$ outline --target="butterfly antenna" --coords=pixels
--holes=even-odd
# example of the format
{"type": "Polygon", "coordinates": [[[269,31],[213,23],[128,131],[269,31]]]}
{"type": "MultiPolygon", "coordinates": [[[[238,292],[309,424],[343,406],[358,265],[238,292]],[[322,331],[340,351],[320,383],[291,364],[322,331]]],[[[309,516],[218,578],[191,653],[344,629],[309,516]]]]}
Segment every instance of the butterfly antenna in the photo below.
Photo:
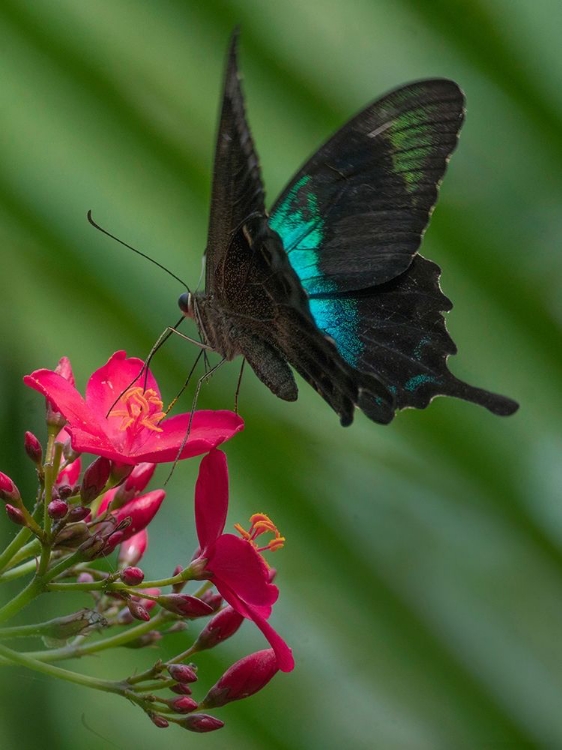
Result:
{"type": "Polygon", "coordinates": [[[92,211],[88,209],[87,216],[88,222],[96,229],[120,244],[144,258],[158,267],[180,283],[184,287],[189,294],[191,291],[186,283],[164,266],[146,254],[133,247],[109,232],[95,222],[92,216],[92,211]]]}

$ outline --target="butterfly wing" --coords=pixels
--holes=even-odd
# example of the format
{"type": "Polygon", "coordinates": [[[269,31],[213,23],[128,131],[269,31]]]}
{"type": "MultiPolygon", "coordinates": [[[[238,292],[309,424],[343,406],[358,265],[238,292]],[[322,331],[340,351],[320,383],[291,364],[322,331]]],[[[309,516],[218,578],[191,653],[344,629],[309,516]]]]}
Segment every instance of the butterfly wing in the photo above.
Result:
{"type": "Polygon", "coordinates": [[[215,153],[211,197],[208,238],[205,254],[205,289],[208,294],[218,292],[216,280],[217,269],[224,260],[232,241],[233,235],[250,216],[257,215],[265,216],[264,193],[258,159],[245,115],[244,101],[241,92],[237,61],[238,30],[232,36],[228,53],[215,153]]]}
{"type": "Polygon", "coordinates": [[[443,79],[434,79],[410,84],[394,91],[373,103],[346,124],[303,166],[276,202],[271,213],[270,224],[280,235],[291,263],[309,294],[349,291],[384,283],[406,270],[419,247],[450,156],[456,145],[464,116],[464,97],[456,83],[443,79]]]}
{"type": "Polygon", "coordinates": [[[451,309],[451,303],[439,288],[440,267],[416,254],[431,213],[450,156],[455,147],[464,115],[464,97],[456,83],[443,79],[434,79],[406,85],[373,103],[338,131],[300,170],[273,206],[269,225],[280,235],[290,262],[309,297],[310,312],[317,326],[333,340],[341,357],[356,371],[377,376],[394,396],[396,408],[424,408],[435,395],[450,395],[480,404],[497,414],[508,415],[518,408],[514,401],[465,384],[450,373],[445,362],[457,350],[447,331],[442,313],[451,309]]]}

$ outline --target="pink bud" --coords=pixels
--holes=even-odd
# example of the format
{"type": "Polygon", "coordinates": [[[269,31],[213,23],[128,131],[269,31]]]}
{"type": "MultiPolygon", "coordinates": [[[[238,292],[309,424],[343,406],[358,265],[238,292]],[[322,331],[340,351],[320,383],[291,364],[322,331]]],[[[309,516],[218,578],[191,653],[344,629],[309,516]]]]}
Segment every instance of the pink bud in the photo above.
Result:
{"type": "MultiPolygon", "coordinates": [[[[179,583],[177,583],[172,586],[172,591],[175,593],[180,593],[186,585],[188,581],[182,581],[179,583]]],[[[173,572],[174,577],[180,574],[184,569],[181,565],[177,565],[173,572]]]]}
{"type": "Polygon", "coordinates": [[[167,670],[171,677],[178,682],[183,683],[190,683],[194,682],[198,679],[195,665],[173,664],[167,666],[167,670]]]}
{"type": "Polygon", "coordinates": [[[81,506],[76,506],[71,508],[68,514],[68,522],[76,522],[81,521],[85,519],[90,515],[90,511],[88,508],[81,506]]]}
{"type": "Polygon", "coordinates": [[[177,713],[189,713],[196,709],[198,706],[197,702],[192,698],[188,696],[183,696],[168,702],[173,711],[177,713]]]}
{"type": "Polygon", "coordinates": [[[23,512],[17,508],[9,504],[6,504],[5,508],[9,519],[14,523],[23,526],[27,526],[27,521],[23,512]]]}
{"type": "Polygon", "coordinates": [[[211,589],[206,590],[200,598],[204,601],[211,607],[214,612],[218,611],[222,604],[223,600],[222,596],[217,592],[211,589]]]}
{"type": "Polygon", "coordinates": [[[189,686],[183,683],[177,683],[170,686],[170,690],[178,694],[183,695],[191,695],[192,691],[189,686]]]}
{"type": "MultiPolygon", "coordinates": [[[[54,402],[47,398],[46,401],[46,408],[47,424],[51,427],[62,429],[66,423],[66,420],[54,402]]],[[[74,379],[69,359],[63,356],[55,369],[55,372],[74,385],[74,379]]]]}
{"type": "Polygon", "coordinates": [[[78,575],[77,580],[78,583],[93,583],[95,579],[94,578],[92,574],[87,572],[83,572],[78,575]]]}
{"type": "Polygon", "coordinates": [[[156,727],[161,728],[166,728],[169,726],[169,722],[162,716],[157,714],[149,713],[149,717],[156,727]]]}
{"type": "Polygon", "coordinates": [[[156,464],[144,462],[135,466],[131,473],[125,481],[123,485],[126,491],[132,491],[136,493],[139,493],[143,491],[151,480],[156,468],[156,464]]]}
{"type": "Polygon", "coordinates": [[[63,518],[67,515],[69,508],[66,502],[59,499],[55,499],[48,504],[47,511],[50,517],[55,520],[59,520],[63,518]]]}
{"type": "Polygon", "coordinates": [[[200,633],[194,645],[197,651],[211,648],[229,638],[236,633],[244,620],[243,616],[238,613],[232,607],[227,606],[213,617],[200,633]]]}
{"type": "Polygon", "coordinates": [[[75,386],[75,380],[72,369],[70,361],[68,357],[62,357],[56,367],[55,372],[68,381],[71,385],[75,386]]]}
{"type": "Polygon", "coordinates": [[[158,602],[164,609],[184,617],[195,618],[203,616],[207,616],[213,612],[212,608],[200,599],[196,597],[184,594],[169,594],[158,597],[158,602]]]}
{"type": "Polygon", "coordinates": [[[165,497],[165,492],[162,490],[155,490],[143,495],[135,498],[112,514],[119,521],[128,517],[132,519],[127,532],[127,538],[129,538],[148,526],[158,511],[165,497]]]}
{"type": "Polygon", "coordinates": [[[144,579],[144,573],[140,568],[136,567],[127,567],[121,571],[120,577],[123,582],[127,585],[131,586],[135,586],[141,583],[144,579]]]}
{"type": "Polygon", "coordinates": [[[7,501],[16,502],[19,504],[21,497],[19,490],[11,478],[2,472],[0,472],[0,499],[7,501]]]}
{"type": "Polygon", "coordinates": [[[36,465],[40,465],[42,461],[42,455],[43,453],[41,444],[37,438],[33,433],[26,431],[24,437],[24,448],[27,455],[36,465]]]}
{"type": "Polygon", "coordinates": [[[127,601],[127,607],[133,618],[143,621],[150,621],[150,614],[142,605],[132,599],[127,601]]]}
{"type": "Polygon", "coordinates": [[[178,722],[178,725],[190,731],[201,733],[205,733],[217,730],[224,726],[224,722],[212,716],[205,714],[197,713],[186,716],[185,718],[178,722]]]}
{"type": "Polygon", "coordinates": [[[118,566],[123,567],[128,565],[135,566],[141,560],[148,546],[148,536],[147,531],[143,529],[126,540],[121,544],[118,557],[118,566]]]}
{"type": "Polygon", "coordinates": [[[88,505],[100,495],[108,481],[111,470],[111,464],[110,460],[104,457],[99,457],[87,468],[84,474],[80,491],[81,498],[84,505],[88,505]]]}
{"type": "Polygon", "coordinates": [[[216,708],[224,705],[229,702],[242,699],[252,695],[266,686],[279,669],[277,659],[273,649],[266,649],[249,655],[240,660],[229,668],[211,689],[200,705],[204,708],[216,708]]]}

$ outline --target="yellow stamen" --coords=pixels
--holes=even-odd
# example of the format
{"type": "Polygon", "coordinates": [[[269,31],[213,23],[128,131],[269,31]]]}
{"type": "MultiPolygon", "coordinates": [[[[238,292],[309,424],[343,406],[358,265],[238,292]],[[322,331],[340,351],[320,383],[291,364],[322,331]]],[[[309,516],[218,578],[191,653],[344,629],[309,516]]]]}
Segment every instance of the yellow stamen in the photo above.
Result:
{"type": "Polygon", "coordinates": [[[116,408],[110,412],[109,417],[122,417],[122,421],[119,429],[123,431],[127,430],[133,426],[137,428],[143,427],[156,432],[161,432],[162,428],[157,425],[163,419],[165,415],[162,409],[163,404],[155,391],[151,389],[144,390],[141,386],[129,388],[121,398],[119,402],[125,408],[116,408]]]}
{"type": "Polygon", "coordinates": [[[235,528],[244,539],[252,544],[260,553],[267,550],[271,551],[275,551],[282,548],[286,540],[281,535],[277,528],[266,514],[259,513],[251,515],[250,520],[251,526],[248,532],[239,524],[235,524],[235,528]],[[264,533],[270,533],[275,536],[269,543],[259,548],[255,540],[264,533]]]}

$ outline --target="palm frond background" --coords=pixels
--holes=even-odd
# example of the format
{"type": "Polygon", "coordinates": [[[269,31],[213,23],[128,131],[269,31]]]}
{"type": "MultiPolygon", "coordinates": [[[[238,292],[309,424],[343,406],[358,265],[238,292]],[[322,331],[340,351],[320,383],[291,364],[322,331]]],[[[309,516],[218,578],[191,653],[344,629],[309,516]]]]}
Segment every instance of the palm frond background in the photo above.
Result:
{"type": "MultiPolygon", "coordinates": [[[[561,6],[558,0],[451,0],[206,1],[59,0],[56,4],[4,0],[0,5],[0,226],[1,280],[0,463],[29,494],[34,490],[21,447],[24,429],[41,432],[41,401],[20,382],[23,374],[70,356],[79,385],[118,348],[143,358],[160,332],[179,317],[175,300],[182,290],[172,279],[94,231],[86,222],[86,211],[111,230],[196,286],[205,242],[213,140],[224,52],[232,26],[241,24],[241,60],[249,115],[271,200],[310,153],[355,111],[391,87],[430,75],[456,79],[468,95],[468,118],[422,250],[443,267],[442,286],[456,304],[447,324],[461,351],[450,366],[462,378],[520,400],[520,413],[503,421],[467,403],[438,398],[426,412],[405,411],[386,429],[359,417],[348,431],[305,384],[297,404],[280,403],[248,372],[240,399],[247,430],[228,446],[232,486],[231,521],[244,521],[254,510],[270,513],[289,542],[275,559],[281,596],[273,621],[294,647],[298,670],[278,677],[265,692],[220,712],[228,727],[204,740],[160,731],[124,702],[11,669],[2,670],[1,748],[72,748],[135,747],[150,750],[172,743],[204,742],[206,748],[305,750],[347,748],[418,750],[562,746],[562,398],[561,394],[562,180],[561,6]]],[[[193,551],[192,496],[198,462],[184,462],[173,475],[144,566],[152,578],[166,575],[193,551]]],[[[186,343],[172,340],[155,358],[154,371],[170,399],[179,388],[196,354],[186,343]]],[[[264,643],[248,624],[235,639],[199,660],[205,688],[235,659],[264,643]]],[[[70,667],[117,679],[157,654],[125,651],[70,667]]],[[[223,368],[204,390],[199,406],[231,408],[238,367],[223,368]]],[[[55,595],[25,615],[33,620],[57,611],[55,595]]],[[[183,646],[179,637],[163,646],[169,656],[183,646]]],[[[0,530],[6,540],[14,532],[7,520],[0,530]]]]}

